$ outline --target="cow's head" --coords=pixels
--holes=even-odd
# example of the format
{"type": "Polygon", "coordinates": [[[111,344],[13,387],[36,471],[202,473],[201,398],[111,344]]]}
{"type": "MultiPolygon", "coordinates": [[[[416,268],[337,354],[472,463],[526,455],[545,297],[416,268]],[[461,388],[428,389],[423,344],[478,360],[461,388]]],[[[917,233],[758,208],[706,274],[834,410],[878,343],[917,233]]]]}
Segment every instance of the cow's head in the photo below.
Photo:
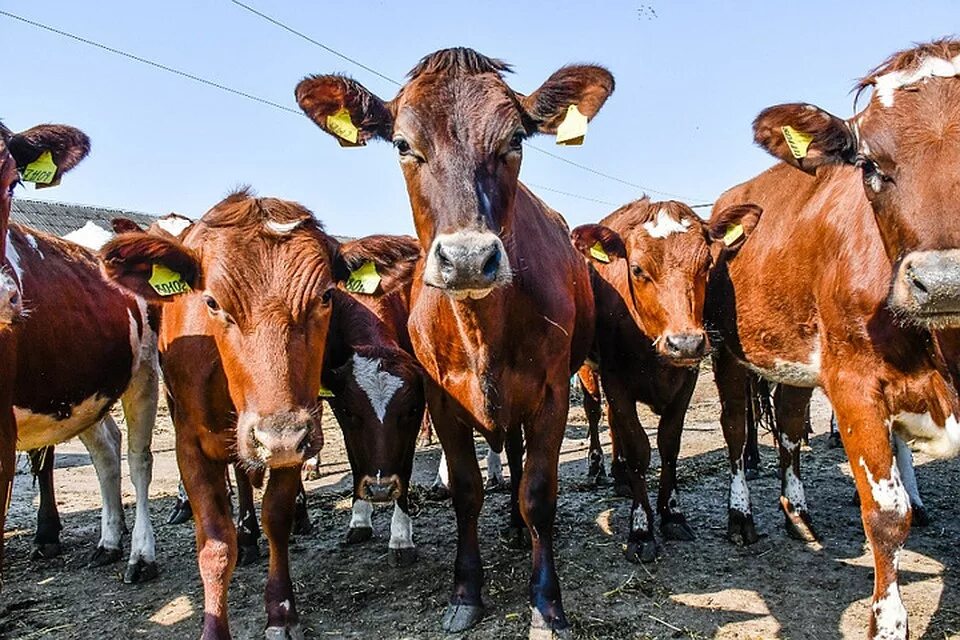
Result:
{"type": "Polygon", "coordinates": [[[723,250],[736,251],[756,224],[760,209],[753,206],[731,207],[717,224],[707,224],[685,205],[676,201],[652,202],[645,197],[622,207],[598,224],[581,225],[572,231],[573,243],[596,267],[600,276],[610,284],[624,301],[639,329],[652,340],[658,353],[665,361],[678,366],[695,366],[707,353],[710,346],[704,326],[704,303],[708,276],[714,255],[723,250]]]}
{"type": "MultiPolygon", "coordinates": [[[[308,210],[295,203],[271,198],[257,198],[244,191],[231,195],[210,210],[180,238],[143,232],[122,234],[103,247],[101,257],[106,276],[151,302],[169,302],[162,322],[190,323],[189,331],[211,336],[215,340],[227,379],[230,396],[237,413],[237,453],[250,466],[287,467],[297,465],[317,453],[323,443],[317,397],[331,314],[331,298],[338,277],[344,277],[338,243],[326,234],[308,210]]],[[[182,329],[163,329],[165,340],[172,341],[182,329]]]]}
{"type": "Polygon", "coordinates": [[[614,88],[613,76],[598,66],[568,66],[557,71],[538,89],[528,96],[512,91],[502,76],[511,69],[506,63],[486,57],[468,48],[441,50],[426,57],[410,72],[408,81],[393,100],[386,103],[353,80],[336,75],[314,76],[301,81],[296,90],[297,100],[304,112],[320,127],[334,135],[341,130],[345,113],[357,128],[356,142],[360,144],[373,137],[391,141],[397,149],[413,211],[416,231],[426,256],[424,283],[445,290],[457,298],[481,298],[512,280],[510,261],[503,239],[510,233],[524,139],[537,133],[555,133],[572,104],[588,119],[596,115],[614,88]]]}
{"type": "Polygon", "coordinates": [[[872,206],[885,249],[894,268],[888,305],[902,319],[932,328],[960,326],[960,115],[960,41],[942,40],[895,54],[860,82],[859,89],[874,88],[867,108],[849,120],[843,120],[807,103],[782,105],[764,110],[755,121],[755,140],[775,156],[810,173],[825,164],[855,164],[861,167],[864,193],[872,206]]]}
{"type": "Polygon", "coordinates": [[[50,159],[57,169],[48,177],[51,184],[57,183],[63,174],[78,164],[89,153],[90,143],[86,135],[77,129],[62,125],[39,125],[21,133],[13,133],[0,122],[0,258],[5,262],[0,274],[0,330],[7,328],[22,315],[23,305],[19,282],[5,257],[7,252],[7,235],[13,192],[20,181],[20,173],[46,153],[50,153],[50,159]]]}

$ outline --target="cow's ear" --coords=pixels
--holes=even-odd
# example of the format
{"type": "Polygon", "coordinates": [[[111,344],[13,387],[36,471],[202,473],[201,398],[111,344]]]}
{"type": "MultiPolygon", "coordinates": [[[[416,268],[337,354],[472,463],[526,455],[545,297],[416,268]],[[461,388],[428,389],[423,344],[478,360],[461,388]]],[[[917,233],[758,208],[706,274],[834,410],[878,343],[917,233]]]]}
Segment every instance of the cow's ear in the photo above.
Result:
{"type": "Polygon", "coordinates": [[[535,122],[540,133],[554,134],[565,119],[571,106],[575,105],[578,111],[589,121],[597,114],[613,91],[615,85],[613,75],[605,68],[593,65],[570,65],[562,68],[554,73],[535,91],[528,96],[521,96],[522,105],[529,116],[535,122]]]}
{"type": "Polygon", "coordinates": [[[349,292],[368,295],[383,295],[403,287],[412,281],[413,273],[420,255],[420,246],[414,238],[407,236],[372,235],[339,245],[334,272],[335,276],[349,292]]]}
{"type": "Polygon", "coordinates": [[[322,129],[336,138],[342,146],[361,146],[372,138],[392,140],[393,116],[387,104],[356,81],[339,75],[316,75],[305,78],[297,86],[295,92],[297,102],[306,115],[322,129]]]}
{"type": "Polygon", "coordinates": [[[711,239],[722,247],[730,251],[737,251],[753,231],[757,224],[762,213],[762,208],[754,204],[738,204],[726,208],[714,214],[709,222],[709,232],[711,239]]]}
{"type": "Polygon", "coordinates": [[[608,263],[618,258],[626,258],[626,248],[622,237],[615,231],[603,225],[595,224],[587,224],[576,227],[571,233],[571,237],[574,247],[585,256],[597,262],[608,263]]]}
{"type": "Polygon", "coordinates": [[[86,157],[90,150],[90,140],[83,132],[76,128],[64,125],[44,124],[13,135],[7,143],[7,147],[15,159],[19,170],[24,171],[30,165],[38,161],[44,162],[44,153],[50,153],[48,157],[55,167],[55,171],[49,179],[38,184],[56,184],[65,173],[73,168],[86,157]]]}
{"type": "Polygon", "coordinates": [[[856,136],[847,122],[813,105],[800,103],[772,106],[761,112],[754,121],[754,141],[775,157],[814,175],[817,167],[832,164],[851,164],[856,161],[857,145],[856,136]]]}
{"type": "Polygon", "coordinates": [[[112,219],[111,222],[112,227],[115,234],[130,233],[142,232],[143,230],[137,223],[127,218],[118,217],[112,219]]]}
{"type": "Polygon", "coordinates": [[[100,252],[102,270],[108,279],[151,302],[168,302],[182,294],[201,288],[201,271],[198,258],[176,239],[156,236],[143,232],[121,234],[103,246],[100,252]]]}

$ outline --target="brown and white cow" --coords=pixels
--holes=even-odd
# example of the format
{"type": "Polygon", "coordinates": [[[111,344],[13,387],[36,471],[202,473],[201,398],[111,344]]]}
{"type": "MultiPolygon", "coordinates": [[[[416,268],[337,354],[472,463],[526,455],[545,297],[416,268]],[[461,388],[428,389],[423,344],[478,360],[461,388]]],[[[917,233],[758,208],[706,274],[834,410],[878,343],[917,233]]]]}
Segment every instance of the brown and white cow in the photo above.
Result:
{"type": "Polygon", "coordinates": [[[349,119],[361,144],[374,137],[392,142],[398,151],[423,256],[418,265],[411,298],[410,332],[415,352],[426,371],[428,407],[447,457],[458,527],[458,542],[453,591],[442,625],[448,632],[462,631],[481,619],[483,577],[477,525],[483,498],[483,486],[473,444],[473,431],[480,432],[496,452],[506,443],[512,482],[511,528],[529,530],[533,540],[533,572],[530,583],[533,633],[549,635],[567,627],[554,560],[553,547],[559,451],[566,423],[570,374],[580,365],[590,345],[594,312],[587,266],[570,244],[566,222],[518,182],[523,140],[536,133],[555,133],[573,104],[588,120],[597,113],[614,87],[612,74],[597,66],[564,66],[529,96],[514,92],[502,78],[510,66],[466,48],[442,50],[423,58],[393,101],[385,102],[351,79],[336,75],[308,77],[297,86],[298,104],[324,130],[353,137],[342,125],[349,119]]]}
{"type": "MultiPolygon", "coordinates": [[[[722,233],[714,238],[707,226],[689,207],[677,201],[653,202],[644,197],[621,207],[596,224],[581,225],[572,231],[573,243],[592,263],[592,286],[596,307],[596,330],[591,361],[596,363],[608,404],[611,435],[614,442],[614,478],[625,477],[633,498],[626,555],[629,561],[653,562],[658,551],[653,528],[654,515],[647,494],[646,477],[651,455],[649,440],[637,414],[636,402],[643,402],[660,416],[657,438],[661,467],[657,506],[661,532],[667,539],[692,540],[694,535],[680,509],[676,485],[676,470],[684,418],[696,383],[700,361],[711,347],[704,326],[704,301],[713,254],[725,246],[722,233]]],[[[588,391],[585,395],[591,434],[591,466],[598,460],[601,471],[603,455],[597,435],[599,411],[588,391]]],[[[742,216],[751,216],[749,227],[755,224],[756,211],[750,207],[737,207],[725,213],[728,222],[742,225],[742,216]]]]}
{"type": "Polygon", "coordinates": [[[863,525],[874,554],[875,580],[869,632],[870,638],[907,638],[908,621],[897,584],[898,558],[911,526],[910,500],[897,466],[892,441],[896,436],[936,456],[955,456],[960,450],[960,405],[951,372],[957,363],[947,356],[937,332],[960,326],[960,182],[956,175],[960,154],[960,42],[944,40],[897,53],[860,82],[861,89],[874,88],[868,105],[847,121],[807,104],[786,104],[765,109],[754,122],[756,141],[784,162],[722,195],[716,210],[732,203],[753,202],[765,210],[752,236],[737,256],[723,262],[708,295],[725,348],[718,352],[715,371],[723,406],[721,423],[728,441],[731,470],[729,534],[746,542],[756,541],[748,490],[742,474],[744,386],[748,368],[783,385],[777,409],[783,474],[781,501],[792,527],[806,528],[808,521],[797,452],[804,428],[803,412],[813,386],[822,385],[835,411],[861,500],[863,525]]]}
{"type": "MultiPolygon", "coordinates": [[[[231,519],[225,476],[226,466],[237,459],[249,470],[269,473],[261,512],[270,550],[270,567],[266,585],[267,638],[303,638],[289,574],[288,547],[302,462],[319,451],[323,443],[317,395],[331,315],[331,303],[337,280],[347,276],[345,262],[354,262],[303,206],[280,199],[255,197],[243,190],[219,202],[178,239],[143,233],[122,233],[100,252],[104,269],[113,280],[154,302],[164,302],[159,341],[162,367],[176,433],[178,466],[195,514],[199,570],[204,587],[203,639],[228,638],[227,590],[237,558],[237,531],[231,519]]],[[[385,273],[390,265],[377,265],[385,273]]]]}

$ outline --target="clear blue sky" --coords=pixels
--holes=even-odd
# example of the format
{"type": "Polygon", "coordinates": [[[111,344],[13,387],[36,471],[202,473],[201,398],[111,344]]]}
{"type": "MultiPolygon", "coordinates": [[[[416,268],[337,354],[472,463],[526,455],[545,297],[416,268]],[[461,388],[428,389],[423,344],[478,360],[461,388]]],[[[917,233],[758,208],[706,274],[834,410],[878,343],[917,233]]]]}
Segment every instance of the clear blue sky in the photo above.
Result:
{"type": "MultiPolygon", "coordinates": [[[[462,45],[514,63],[516,73],[508,80],[517,91],[530,92],[563,63],[587,61],[607,65],[616,76],[617,90],[591,125],[584,147],[559,147],[545,135],[533,143],[565,157],[646,187],[704,203],[771,164],[771,158],[751,144],[750,123],[761,108],[778,102],[808,100],[845,117],[852,113],[851,83],[891,53],[914,42],[946,35],[958,25],[956,2],[651,2],[656,17],[638,14],[639,2],[582,2],[272,2],[247,0],[254,7],[393,78],[400,79],[421,56],[439,48],[462,45]]],[[[64,122],[80,127],[93,139],[93,153],[54,190],[19,190],[19,196],[112,206],[159,214],[174,211],[197,218],[235,185],[251,184],[259,193],[302,201],[337,234],[412,231],[408,201],[392,146],[378,142],[361,149],[342,149],[305,118],[227,94],[0,16],[0,44],[6,80],[0,116],[15,131],[40,122],[64,122]]],[[[50,0],[4,0],[0,8],[294,108],[293,86],[308,73],[346,72],[386,99],[394,97],[396,87],[224,0],[145,2],[50,0]]],[[[520,177],[526,182],[619,204],[640,196],[639,190],[590,174],[528,149],[520,177]]],[[[533,188],[574,225],[598,219],[615,207],[533,188]]]]}

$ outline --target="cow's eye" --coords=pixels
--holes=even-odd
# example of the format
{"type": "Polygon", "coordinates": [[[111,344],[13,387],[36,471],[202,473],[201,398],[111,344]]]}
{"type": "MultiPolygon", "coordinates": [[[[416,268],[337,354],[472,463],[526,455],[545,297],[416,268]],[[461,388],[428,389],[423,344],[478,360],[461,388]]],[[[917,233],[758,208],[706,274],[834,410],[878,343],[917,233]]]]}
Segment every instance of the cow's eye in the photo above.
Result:
{"type": "Polygon", "coordinates": [[[523,129],[518,129],[513,135],[510,141],[510,149],[514,151],[518,151],[522,150],[522,144],[526,137],[526,133],[523,129]]]}
{"type": "Polygon", "coordinates": [[[893,178],[883,172],[875,161],[865,156],[860,155],[857,159],[856,164],[861,167],[864,182],[876,193],[880,192],[886,184],[894,183],[893,178]]]}
{"type": "Polygon", "coordinates": [[[325,290],[321,295],[321,301],[324,306],[329,305],[332,299],[334,289],[332,287],[325,290]]]}
{"type": "Polygon", "coordinates": [[[204,302],[209,310],[213,312],[217,312],[220,311],[221,307],[213,297],[209,295],[203,295],[204,302]]]}
{"type": "Polygon", "coordinates": [[[635,264],[631,266],[631,272],[634,277],[639,279],[647,277],[645,272],[640,265],[635,264]]]}

